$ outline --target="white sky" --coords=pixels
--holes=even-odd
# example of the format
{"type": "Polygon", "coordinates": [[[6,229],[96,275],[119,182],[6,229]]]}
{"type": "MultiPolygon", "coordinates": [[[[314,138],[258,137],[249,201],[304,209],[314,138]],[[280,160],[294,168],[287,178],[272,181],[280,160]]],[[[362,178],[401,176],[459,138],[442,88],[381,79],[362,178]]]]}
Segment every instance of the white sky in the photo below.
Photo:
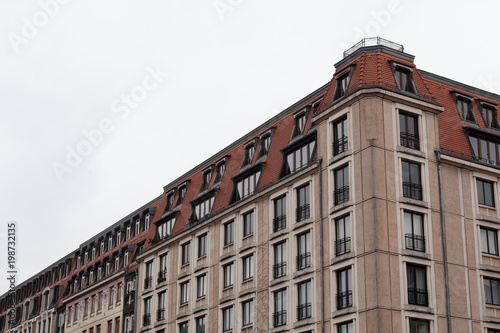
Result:
{"type": "Polygon", "coordinates": [[[334,69],[333,64],[342,59],[343,46],[356,44],[362,37],[378,35],[404,45],[406,52],[415,55],[417,67],[458,81],[500,93],[500,47],[497,41],[500,1],[425,1],[421,0],[365,1],[340,0],[332,1],[194,0],[107,0],[1,0],[0,5],[0,294],[7,291],[7,223],[17,221],[18,283],[41,271],[102,230],[162,193],[165,185],[331,79],[334,69]],[[53,168],[54,161],[66,166],[67,148],[74,149],[86,139],[82,131],[97,129],[104,118],[113,123],[113,131],[103,135],[102,142],[91,146],[93,151],[58,178],[53,168]],[[126,114],[122,95],[146,91],[147,96],[126,114]],[[148,70],[169,73],[159,78],[160,83],[147,78],[148,70]],[[51,15],[44,14],[41,4],[49,4],[51,15]],[[150,91],[140,88],[145,78],[150,91]],[[29,28],[34,21],[39,27],[29,28]]]}

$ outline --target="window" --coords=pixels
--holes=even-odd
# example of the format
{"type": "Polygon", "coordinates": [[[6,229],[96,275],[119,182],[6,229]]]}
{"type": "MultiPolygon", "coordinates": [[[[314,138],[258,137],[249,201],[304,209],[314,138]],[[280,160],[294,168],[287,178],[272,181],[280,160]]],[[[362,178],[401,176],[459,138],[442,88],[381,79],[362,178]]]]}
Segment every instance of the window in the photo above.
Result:
{"type": "Polygon", "coordinates": [[[165,254],[160,256],[160,263],[158,277],[158,281],[161,282],[165,281],[167,276],[167,254],[165,254]]]}
{"type": "Polygon", "coordinates": [[[233,329],[233,308],[232,306],[222,310],[223,312],[223,331],[228,331],[233,329]]]}
{"type": "Polygon", "coordinates": [[[112,320],[109,320],[107,323],[107,333],[112,333],[112,320]]]}
{"type": "Polygon", "coordinates": [[[98,311],[102,310],[103,303],[103,299],[104,297],[103,292],[100,292],[98,295],[98,311]]]}
{"type": "Polygon", "coordinates": [[[187,189],[187,185],[185,182],[183,185],[179,186],[178,194],[178,198],[176,203],[176,207],[177,206],[181,205],[183,201],[186,194],[187,189]]]}
{"type": "Polygon", "coordinates": [[[234,221],[231,221],[225,224],[224,225],[224,246],[226,246],[234,243],[234,221]]]}
{"type": "Polygon", "coordinates": [[[273,276],[274,278],[278,278],[286,275],[286,242],[284,241],[274,245],[274,257],[273,276]]]}
{"type": "Polygon", "coordinates": [[[243,215],[243,237],[249,236],[249,235],[253,234],[254,230],[254,210],[243,215]]]}
{"type": "Polygon", "coordinates": [[[429,327],[429,321],[427,320],[412,318],[409,319],[410,333],[428,333],[430,332],[429,327]]]}
{"type": "Polygon", "coordinates": [[[286,196],[283,196],[279,198],[274,200],[274,211],[273,228],[274,232],[284,229],[286,226],[286,196]]]}
{"type": "Polygon", "coordinates": [[[420,148],[419,138],[418,131],[418,117],[405,113],[399,113],[400,133],[400,142],[401,146],[406,147],[412,149],[419,150],[420,148]]]}
{"type": "Polygon", "coordinates": [[[96,295],[92,295],[91,310],[91,314],[95,312],[97,305],[97,297],[96,295]]]}
{"type": "Polygon", "coordinates": [[[500,280],[484,277],[483,280],[484,284],[485,300],[486,304],[500,305],[500,280]]]}
{"type": "Polygon", "coordinates": [[[337,325],[337,333],[353,333],[354,331],[353,327],[353,323],[351,320],[350,322],[342,323],[337,325]]]}
{"type": "Polygon", "coordinates": [[[297,189],[297,200],[296,217],[296,221],[299,222],[306,219],[310,217],[310,185],[308,184],[306,185],[301,187],[297,189]]]}
{"type": "Polygon", "coordinates": [[[144,230],[149,230],[150,224],[150,217],[151,217],[149,213],[145,215],[145,226],[144,230]]]}
{"type": "Polygon", "coordinates": [[[173,190],[166,195],[166,206],[165,211],[170,211],[172,208],[174,203],[174,199],[175,193],[173,190]]]}
{"type": "MultiPolygon", "coordinates": [[[[487,333],[500,333],[500,330],[489,329],[488,328],[487,333]]],[[[426,333],[429,331],[425,331],[426,333]]]]}
{"type": "Polygon", "coordinates": [[[251,143],[245,147],[245,154],[243,163],[242,167],[244,166],[251,165],[251,163],[252,163],[255,151],[255,147],[253,143],[251,143]]]}
{"type": "Polygon", "coordinates": [[[121,300],[121,297],[122,293],[123,285],[122,283],[118,283],[117,288],[117,297],[116,301],[118,304],[121,300]]]}
{"type": "Polygon", "coordinates": [[[188,322],[184,322],[180,324],[179,325],[179,332],[182,333],[189,333],[188,322]]]}
{"type": "Polygon", "coordinates": [[[116,246],[119,246],[121,243],[121,231],[117,231],[117,235],[116,238],[117,236],[116,242],[116,246]]]}
{"type": "Polygon", "coordinates": [[[152,287],[153,268],[153,261],[151,261],[146,263],[145,270],[144,289],[148,289],[152,287]]]}
{"type": "MultiPolygon", "coordinates": [[[[91,270],[89,276],[89,285],[93,283],[94,281],[94,272],[95,271],[91,270]]],[[[83,288],[83,283],[82,286],[83,288]]]]}
{"type": "Polygon", "coordinates": [[[494,201],[493,183],[491,182],[479,179],[476,179],[478,202],[479,204],[488,206],[493,207],[495,206],[494,201]]]}
{"type": "Polygon", "coordinates": [[[162,239],[166,237],[171,235],[172,231],[176,221],[176,216],[173,216],[165,222],[159,225],[158,226],[157,230],[159,238],[160,239],[162,239]]]}
{"type": "Polygon", "coordinates": [[[92,249],[92,260],[96,260],[95,259],[97,255],[97,247],[94,246],[92,249]]]}
{"type": "Polygon", "coordinates": [[[113,247],[113,237],[111,236],[109,236],[108,241],[108,250],[110,251],[113,247]]]}
{"type": "Polygon", "coordinates": [[[420,171],[420,164],[404,160],[402,161],[403,187],[403,196],[409,198],[418,200],[422,200],[422,189],[420,171]]]}
{"type": "Polygon", "coordinates": [[[349,189],[349,169],[348,165],[340,168],[334,171],[334,180],[335,184],[334,197],[335,205],[338,205],[348,201],[350,196],[349,189]]]}
{"type": "Polygon", "coordinates": [[[291,174],[303,168],[308,166],[313,159],[314,155],[315,141],[312,141],[292,151],[286,155],[285,175],[291,174]]]}
{"type": "Polygon", "coordinates": [[[499,152],[500,148],[498,143],[473,136],[469,136],[470,144],[475,158],[479,161],[491,164],[496,165],[500,164],[500,156],[499,152]]]}
{"type": "Polygon", "coordinates": [[[351,234],[350,219],[350,215],[346,215],[335,220],[335,230],[336,234],[335,247],[335,252],[337,256],[339,256],[351,252],[351,234]]]}
{"type": "Polygon", "coordinates": [[[203,235],[198,237],[198,258],[202,258],[202,257],[206,256],[207,250],[207,234],[205,234],[203,235]]]}
{"type": "Polygon", "coordinates": [[[101,331],[101,325],[97,325],[96,328],[96,333],[100,333],[101,331]]]}
{"type": "Polygon", "coordinates": [[[335,100],[343,96],[347,93],[350,81],[350,73],[349,71],[345,73],[340,75],[336,80],[336,87],[334,99],[335,100]]]}
{"type": "Polygon", "coordinates": [[[88,262],[88,251],[85,251],[84,258],[84,264],[85,266],[88,262]]]}
{"type": "Polygon", "coordinates": [[[84,316],[87,316],[88,315],[89,305],[90,302],[89,298],[85,298],[84,303],[84,316]]]}
{"type": "Polygon", "coordinates": [[[187,282],[181,283],[180,288],[180,293],[181,295],[180,300],[180,304],[182,305],[186,304],[189,300],[189,281],[187,282]]]}
{"type": "Polygon", "coordinates": [[[470,99],[465,97],[460,96],[456,96],[456,105],[459,115],[461,119],[462,120],[471,122],[476,123],[476,122],[473,111],[472,103],[470,99]]]}
{"type": "Polygon", "coordinates": [[[105,251],[105,241],[101,241],[100,246],[100,255],[103,255],[105,251]]]}
{"type": "Polygon", "coordinates": [[[108,302],[110,307],[113,306],[115,295],[115,287],[110,287],[109,292],[109,302],[108,302]]]}
{"type": "Polygon", "coordinates": [[[410,250],[414,250],[418,251],[425,252],[425,240],[423,226],[423,216],[417,213],[406,211],[404,213],[405,243],[405,248],[410,250]]]}
{"type": "Polygon", "coordinates": [[[347,268],[336,272],[337,284],[337,293],[336,297],[337,303],[337,309],[341,309],[353,306],[352,305],[352,267],[347,268]]]}
{"type": "Polygon", "coordinates": [[[428,305],[428,295],[426,277],[426,267],[412,264],[407,264],[407,274],[408,296],[408,303],[411,304],[426,306],[428,305]]]}
{"type": "Polygon", "coordinates": [[[181,245],[181,256],[182,254],[181,261],[181,265],[184,265],[189,264],[190,260],[190,242],[181,245]]]}
{"type": "Polygon", "coordinates": [[[498,247],[497,230],[494,230],[481,227],[480,229],[481,243],[482,253],[484,253],[494,255],[498,255],[498,247]]]}
{"type": "Polygon", "coordinates": [[[248,196],[253,194],[257,189],[261,174],[261,171],[257,171],[241,180],[236,183],[235,201],[241,200],[242,199],[248,196]]]}
{"type": "Polygon", "coordinates": [[[77,263],[76,268],[79,268],[81,265],[81,255],[78,255],[77,259],[77,263]]]}
{"type": "Polygon", "coordinates": [[[158,304],[157,317],[157,321],[161,321],[165,319],[166,298],[166,293],[165,291],[158,294],[158,304]]]}
{"type": "Polygon", "coordinates": [[[243,258],[243,281],[253,278],[253,264],[254,258],[253,254],[243,258]]]}
{"type": "Polygon", "coordinates": [[[263,136],[261,140],[261,144],[259,154],[260,157],[265,156],[268,154],[270,145],[271,143],[271,138],[270,134],[267,134],[263,136]]]}
{"type": "Polygon", "coordinates": [[[233,285],[233,269],[234,263],[229,263],[231,264],[224,265],[223,267],[224,285],[224,289],[233,285]]]}
{"type": "Polygon", "coordinates": [[[211,178],[212,174],[212,167],[211,167],[207,170],[203,171],[203,178],[202,185],[200,189],[200,192],[207,190],[210,183],[211,178]]]}
{"type": "Polygon", "coordinates": [[[298,249],[297,262],[297,270],[300,270],[311,266],[311,251],[310,232],[307,232],[302,234],[297,237],[297,245],[298,249]]]}
{"type": "Polygon", "coordinates": [[[135,224],[135,229],[134,236],[135,236],[139,235],[140,231],[140,220],[137,220],[135,224]]]}
{"type": "Polygon", "coordinates": [[[205,296],[206,294],[206,274],[204,274],[197,277],[197,298],[200,298],[205,296]]]}
{"type": "Polygon", "coordinates": [[[274,327],[283,326],[281,325],[286,325],[287,321],[287,306],[286,289],[282,289],[275,292],[274,293],[274,312],[273,317],[274,327]]]}
{"type": "MultiPolygon", "coordinates": [[[[67,321],[69,325],[71,322],[72,316],[72,312],[73,308],[70,306],[68,309],[68,317],[67,321]]],[[[27,309],[25,309],[25,313],[27,313],[27,309]]]]}
{"type": "Polygon", "coordinates": [[[115,333],[119,333],[120,327],[120,317],[116,317],[115,320],[115,333]]]}
{"type": "Polygon", "coordinates": [[[253,300],[248,300],[250,301],[243,302],[242,305],[242,325],[245,326],[253,324],[253,314],[254,316],[253,309],[253,300]]]}
{"type": "Polygon", "coordinates": [[[487,128],[490,128],[499,129],[500,127],[499,123],[495,106],[489,104],[479,103],[481,102],[477,103],[479,104],[484,123],[487,128]]]}
{"type": "Polygon", "coordinates": [[[108,261],[106,264],[106,275],[107,277],[110,273],[111,269],[111,265],[112,263],[108,261]]]}
{"type": "Polygon", "coordinates": [[[212,196],[211,197],[204,200],[198,203],[193,206],[193,211],[191,220],[196,222],[209,215],[213,206],[214,200],[215,202],[215,198],[216,197],[212,196]]]}
{"type": "MultiPolygon", "coordinates": [[[[128,251],[127,250],[124,254],[124,265],[127,265],[129,260],[129,256],[130,252],[128,251]]],[[[137,253],[140,254],[142,253],[143,246],[139,246],[138,251],[137,253]]]]}
{"type": "Polygon", "coordinates": [[[216,165],[216,169],[215,173],[214,184],[220,183],[224,174],[226,165],[225,160],[221,162],[220,162],[216,165]]]}
{"type": "Polygon", "coordinates": [[[196,333],[205,333],[205,316],[200,317],[196,318],[196,333]]]}
{"type": "Polygon", "coordinates": [[[396,82],[399,89],[399,90],[414,93],[416,92],[413,82],[413,81],[410,69],[405,68],[400,66],[396,66],[394,69],[394,73],[396,82]]]}
{"type": "Polygon", "coordinates": [[[311,280],[304,282],[298,284],[298,305],[297,309],[298,313],[297,315],[297,319],[300,320],[311,317],[311,307],[312,303],[311,296],[311,280]]]}
{"type": "Polygon", "coordinates": [[[306,117],[306,112],[304,111],[295,116],[295,126],[294,126],[292,138],[302,134],[304,133],[305,126],[307,118],[306,117]]]}
{"type": "Polygon", "coordinates": [[[125,241],[126,241],[130,240],[131,236],[131,227],[129,224],[126,228],[126,237],[125,241]]]}
{"type": "Polygon", "coordinates": [[[344,152],[348,150],[348,129],[347,116],[333,123],[334,136],[333,147],[333,154],[334,156],[344,152]]]}
{"type": "Polygon", "coordinates": [[[97,272],[97,280],[100,280],[102,275],[102,266],[99,266],[97,272]]]}

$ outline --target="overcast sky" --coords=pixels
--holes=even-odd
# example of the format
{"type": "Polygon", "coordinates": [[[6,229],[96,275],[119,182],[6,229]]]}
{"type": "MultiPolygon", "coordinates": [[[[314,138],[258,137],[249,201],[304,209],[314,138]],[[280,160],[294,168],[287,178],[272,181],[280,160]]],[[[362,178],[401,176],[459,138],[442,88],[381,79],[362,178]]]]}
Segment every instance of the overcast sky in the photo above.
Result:
{"type": "Polygon", "coordinates": [[[331,79],[335,63],[342,59],[342,51],[364,37],[378,35],[404,45],[406,52],[415,55],[418,68],[494,92],[500,93],[498,19],[500,1],[365,1],[161,0],[63,0],[0,0],[0,293],[7,291],[7,238],[7,223],[17,222],[17,244],[18,283],[41,271],[96,234],[162,193],[163,186],[331,79]]]}

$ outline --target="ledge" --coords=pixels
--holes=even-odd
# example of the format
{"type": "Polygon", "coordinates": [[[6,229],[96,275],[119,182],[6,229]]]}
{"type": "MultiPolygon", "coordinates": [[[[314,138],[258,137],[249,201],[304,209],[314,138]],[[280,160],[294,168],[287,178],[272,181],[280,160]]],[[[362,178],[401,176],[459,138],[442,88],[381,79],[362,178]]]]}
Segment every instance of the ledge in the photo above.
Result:
{"type": "Polygon", "coordinates": [[[401,252],[402,255],[416,257],[429,260],[431,259],[431,255],[429,253],[417,251],[405,249],[402,249],[401,252]]]}
{"type": "Polygon", "coordinates": [[[334,156],[329,159],[329,165],[333,164],[352,154],[352,149],[349,149],[345,151],[334,156]]]}
{"type": "Polygon", "coordinates": [[[403,146],[398,145],[396,149],[397,149],[398,152],[412,155],[423,158],[426,158],[426,154],[420,150],[413,149],[403,146]]]}
{"type": "Polygon", "coordinates": [[[404,310],[409,311],[424,313],[434,314],[434,309],[429,307],[416,305],[410,304],[405,304],[404,306],[404,310]]]}
{"type": "Polygon", "coordinates": [[[342,262],[355,257],[355,253],[354,252],[350,252],[339,256],[337,256],[331,259],[331,265],[333,265],[337,263],[342,262]]]}
{"type": "Polygon", "coordinates": [[[428,208],[429,206],[429,204],[427,202],[420,200],[413,199],[401,196],[400,196],[398,200],[401,203],[409,204],[421,207],[428,208]]]}
{"type": "Polygon", "coordinates": [[[354,201],[353,200],[349,200],[341,204],[337,205],[334,206],[330,208],[330,215],[345,208],[352,206],[354,203],[354,201]]]}
{"type": "Polygon", "coordinates": [[[282,229],[278,231],[271,233],[269,237],[270,240],[276,238],[277,238],[290,232],[288,227],[283,229],[282,229]]]}
{"type": "Polygon", "coordinates": [[[292,230],[295,230],[312,223],[313,221],[312,217],[310,217],[306,219],[299,222],[296,222],[293,226],[292,230]]]}
{"type": "Polygon", "coordinates": [[[332,318],[333,318],[346,315],[353,313],[355,313],[357,310],[357,308],[353,306],[352,306],[345,308],[335,311],[332,312],[332,318]]]}
{"type": "MultiPolygon", "coordinates": [[[[476,218],[479,220],[493,223],[500,224],[500,219],[495,217],[485,216],[487,215],[476,214],[476,218]]],[[[488,209],[492,209],[491,207],[488,209]]]]}
{"type": "MultiPolygon", "coordinates": [[[[483,270],[499,273],[500,273],[500,267],[497,267],[489,265],[480,264],[479,267],[482,271],[483,270]]],[[[497,259],[499,258],[497,257],[496,257],[497,259]]]]}
{"type": "Polygon", "coordinates": [[[314,270],[311,265],[311,267],[305,268],[294,273],[293,276],[294,279],[301,276],[314,272],[314,270]]]}
{"type": "Polygon", "coordinates": [[[300,327],[312,324],[316,323],[315,322],[315,321],[312,317],[308,317],[310,318],[300,320],[295,323],[294,323],[293,327],[294,329],[300,327]]]}
{"type": "Polygon", "coordinates": [[[220,257],[220,261],[223,261],[234,256],[235,256],[235,255],[234,251],[230,251],[232,252],[229,252],[225,254],[224,254],[220,257]]]}
{"type": "Polygon", "coordinates": [[[240,253],[252,248],[255,248],[255,244],[253,241],[252,243],[245,245],[239,248],[239,253],[240,253]]]}

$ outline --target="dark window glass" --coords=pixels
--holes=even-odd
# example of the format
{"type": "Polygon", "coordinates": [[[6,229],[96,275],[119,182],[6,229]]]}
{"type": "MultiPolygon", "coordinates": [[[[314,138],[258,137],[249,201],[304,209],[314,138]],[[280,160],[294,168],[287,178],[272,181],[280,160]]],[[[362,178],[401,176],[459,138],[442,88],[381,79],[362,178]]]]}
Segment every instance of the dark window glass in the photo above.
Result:
{"type": "Polygon", "coordinates": [[[337,325],[337,333],[352,333],[354,332],[353,327],[353,323],[352,321],[350,322],[342,323],[337,325]]]}
{"type": "Polygon", "coordinates": [[[470,136],[469,139],[474,157],[478,160],[487,163],[497,165],[500,163],[499,153],[500,149],[500,145],[494,142],[485,140],[481,138],[470,136]]]}
{"type": "Polygon", "coordinates": [[[334,178],[335,186],[334,197],[335,205],[338,205],[348,201],[349,199],[349,169],[347,165],[334,171],[334,178]]]}
{"type": "Polygon", "coordinates": [[[253,144],[246,146],[245,149],[245,155],[244,159],[243,166],[249,165],[252,163],[255,151],[255,148],[253,144]]]}
{"type": "Polygon", "coordinates": [[[311,295],[311,280],[304,282],[298,284],[298,296],[297,319],[300,320],[311,317],[311,308],[312,304],[311,295]]]}
{"type": "Polygon", "coordinates": [[[243,237],[249,236],[249,235],[253,234],[254,230],[254,212],[252,211],[243,215],[243,237]]]}
{"type": "Polygon", "coordinates": [[[486,105],[482,105],[481,108],[482,114],[484,121],[486,127],[499,129],[500,127],[498,120],[496,109],[492,106],[486,105]]]}
{"type": "Polygon", "coordinates": [[[275,232],[279,230],[284,229],[286,226],[286,196],[283,196],[279,198],[274,200],[274,210],[273,229],[275,232]]]}
{"type": "Polygon", "coordinates": [[[404,113],[399,113],[400,129],[400,145],[412,149],[419,150],[420,148],[418,129],[418,117],[404,113]]]}
{"type": "Polygon", "coordinates": [[[408,303],[411,304],[426,306],[428,305],[428,296],[426,276],[426,267],[412,264],[407,264],[407,275],[408,297],[408,303]]]}
{"type": "Polygon", "coordinates": [[[350,81],[350,72],[348,72],[338,77],[336,81],[337,83],[334,100],[335,98],[335,100],[343,96],[347,93],[350,81]]]}
{"type": "Polygon", "coordinates": [[[350,215],[346,215],[346,216],[336,219],[335,222],[336,238],[335,243],[336,255],[338,256],[347,253],[351,252],[351,236],[350,219],[350,215]]]}
{"type": "Polygon", "coordinates": [[[301,270],[311,266],[311,247],[310,232],[307,232],[297,236],[297,254],[298,252],[297,259],[297,270],[301,270]]]}
{"type": "Polygon", "coordinates": [[[228,331],[233,329],[233,307],[228,307],[230,308],[223,309],[223,331],[228,331]]]}
{"type": "Polygon", "coordinates": [[[500,280],[484,277],[483,280],[484,283],[485,299],[486,304],[500,305],[500,280]]]}
{"type": "Polygon", "coordinates": [[[234,240],[234,222],[232,221],[225,224],[224,225],[224,243],[225,247],[227,245],[233,244],[234,240]]]}
{"type": "Polygon", "coordinates": [[[253,278],[253,264],[254,266],[253,259],[254,259],[253,255],[246,256],[248,257],[243,258],[243,281],[253,278]]]}
{"type": "Polygon", "coordinates": [[[495,207],[494,200],[493,183],[491,182],[479,179],[476,179],[478,198],[478,203],[484,205],[495,207]]]}
{"type": "Polygon", "coordinates": [[[298,222],[306,219],[310,217],[310,188],[309,184],[306,185],[301,187],[297,189],[297,200],[296,217],[296,221],[298,222]]]}
{"type": "Polygon", "coordinates": [[[405,245],[406,249],[414,250],[418,251],[425,252],[425,242],[423,226],[423,216],[417,213],[405,211],[404,214],[405,236],[405,245]]]}
{"type": "Polygon", "coordinates": [[[258,183],[260,179],[261,173],[260,171],[257,172],[241,180],[236,183],[236,196],[235,200],[237,201],[242,199],[254,193],[257,189],[258,183]]]}
{"type": "Polygon", "coordinates": [[[415,93],[415,90],[412,78],[411,71],[405,68],[397,67],[396,66],[394,73],[397,85],[400,90],[412,93],[415,93]]]}
{"type": "Polygon", "coordinates": [[[341,309],[353,306],[352,305],[352,267],[347,268],[336,272],[337,278],[337,293],[336,298],[337,302],[337,309],[341,309]]]}
{"type": "Polygon", "coordinates": [[[243,326],[253,324],[253,315],[254,317],[253,309],[254,311],[253,306],[254,308],[253,300],[252,300],[242,303],[242,312],[243,326]]]}
{"type": "Polygon", "coordinates": [[[481,227],[480,230],[481,243],[482,253],[490,254],[494,255],[498,255],[498,245],[497,234],[498,234],[497,230],[494,230],[481,227]]]}
{"type": "Polygon", "coordinates": [[[474,118],[472,103],[470,99],[465,98],[458,96],[456,99],[456,106],[461,119],[462,120],[469,121],[475,123],[476,123],[475,116],[474,118]]]}
{"type": "Polygon", "coordinates": [[[274,278],[278,278],[286,275],[286,242],[282,242],[275,245],[274,246],[274,261],[273,274],[274,278]]]}
{"type": "Polygon", "coordinates": [[[200,258],[206,256],[207,248],[207,234],[205,234],[203,235],[198,237],[198,258],[200,258]]]}
{"type": "Polygon", "coordinates": [[[190,243],[186,243],[181,246],[182,253],[181,264],[184,265],[188,264],[190,261],[190,243]]]}
{"type": "Polygon", "coordinates": [[[286,164],[285,175],[288,175],[301,169],[309,165],[313,159],[314,155],[315,141],[312,141],[301,147],[286,155],[286,164]]]}
{"type": "Polygon", "coordinates": [[[408,161],[402,161],[403,186],[403,196],[406,197],[419,200],[422,200],[422,189],[420,173],[420,164],[408,161]]]}
{"type": "Polygon", "coordinates": [[[333,150],[333,155],[337,155],[348,150],[348,128],[347,117],[345,117],[338,121],[333,124],[334,133],[333,150]]]}
{"type": "Polygon", "coordinates": [[[427,320],[412,318],[409,319],[410,333],[429,333],[429,321],[427,320]]]}

